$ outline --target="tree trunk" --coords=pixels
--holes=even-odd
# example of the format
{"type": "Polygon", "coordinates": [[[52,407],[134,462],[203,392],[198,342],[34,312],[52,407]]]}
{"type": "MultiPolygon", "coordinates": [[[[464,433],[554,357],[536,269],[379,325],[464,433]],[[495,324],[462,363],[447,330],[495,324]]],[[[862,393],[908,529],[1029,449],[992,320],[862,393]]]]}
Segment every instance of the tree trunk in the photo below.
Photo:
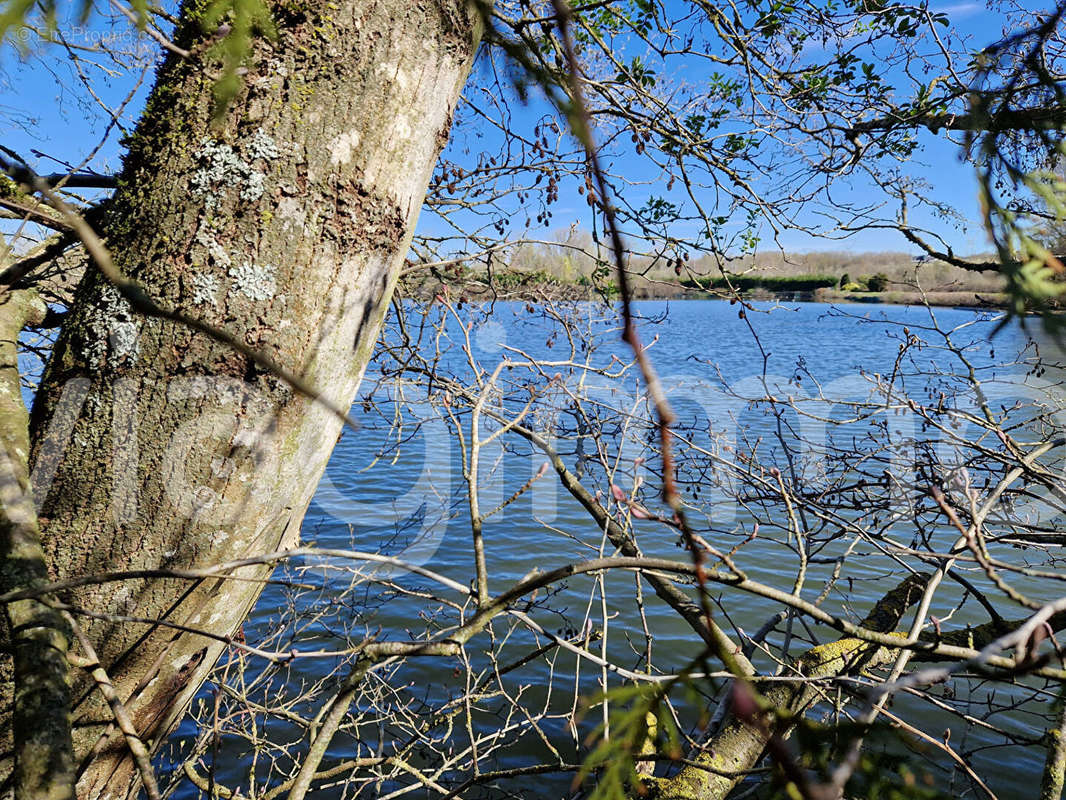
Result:
{"type": "MultiPolygon", "coordinates": [[[[129,151],[104,234],[118,266],[159,302],[229,330],[316,389],[335,407],[347,408],[354,398],[415,224],[436,158],[448,136],[453,109],[471,66],[480,34],[480,18],[466,0],[343,0],[334,4],[277,3],[278,38],[253,42],[243,88],[220,122],[212,124],[212,87],[219,71],[171,56],[165,61],[129,151]]],[[[88,270],[38,392],[32,415],[32,465],[45,549],[55,578],[138,569],[203,566],[290,546],[342,427],[339,419],[232,349],[169,321],[137,315],[96,270],[88,270]]],[[[80,616],[141,737],[154,747],[172,728],[225,645],[170,628],[80,616]]],[[[64,600],[95,614],[153,618],[229,636],[240,625],[261,591],[255,581],[151,579],[114,582],[72,590],[64,600]]],[[[75,749],[79,758],[91,757],[79,781],[78,797],[128,797],[136,788],[135,772],[122,739],[84,675],[74,682],[75,749]]],[[[187,0],[177,38],[181,46],[203,53],[197,13],[206,4],[187,0]]],[[[235,574],[263,579],[269,568],[249,567],[235,574]]]]}

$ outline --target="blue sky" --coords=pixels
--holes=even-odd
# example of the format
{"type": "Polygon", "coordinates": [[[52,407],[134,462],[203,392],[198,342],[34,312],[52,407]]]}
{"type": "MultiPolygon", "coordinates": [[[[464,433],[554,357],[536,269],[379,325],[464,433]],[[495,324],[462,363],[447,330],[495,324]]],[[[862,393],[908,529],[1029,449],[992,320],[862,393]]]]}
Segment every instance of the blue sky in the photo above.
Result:
{"type": "MultiPolygon", "coordinates": [[[[910,210],[911,222],[936,232],[958,253],[986,252],[990,249],[986,235],[978,221],[977,185],[972,166],[961,160],[959,147],[953,142],[927,132],[919,136],[922,146],[901,170],[906,176],[926,182],[939,200],[953,210],[958,219],[946,220],[913,203],[910,210]]],[[[865,230],[844,238],[816,238],[797,230],[786,230],[777,238],[780,245],[792,251],[836,249],[853,251],[880,250],[901,250],[917,252],[898,232],[881,228],[865,230]]],[[[930,10],[952,15],[952,36],[965,39],[975,48],[992,43],[1002,36],[1003,16],[989,11],[983,3],[935,3],[930,10]]],[[[633,183],[625,193],[630,203],[639,206],[651,195],[674,200],[682,193],[677,188],[671,195],[651,164],[623,149],[606,158],[613,172],[622,174],[633,183]]],[[[583,198],[576,194],[577,182],[564,183],[559,206],[549,226],[539,231],[535,224],[529,230],[535,234],[549,234],[551,228],[564,229],[575,222],[587,230],[589,213],[583,198]]],[[[859,179],[837,180],[833,189],[833,199],[843,204],[868,200],[872,197],[871,186],[859,179]]],[[[514,113],[516,126],[531,130],[535,120],[550,109],[545,102],[532,101],[528,107],[514,113]]],[[[446,155],[462,163],[459,142],[477,149],[476,134],[456,129],[452,147],[446,155]]],[[[706,80],[706,66],[684,64],[671,79],[694,81],[706,80]]],[[[813,224],[819,217],[818,209],[810,207],[797,217],[800,224],[813,224]]],[[[694,221],[675,226],[671,232],[680,235],[688,235],[700,226],[694,221]]],[[[773,247],[769,231],[764,225],[760,233],[764,247],[773,247]]],[[[479,144],[484,147],[494,146],[500,138],[488,134],[479,144]]],[[[727,226],[740,230],[746,222],[736,214],[727,226]]],[[[443,231],[443,227],[424,217],[428,230],[443,231]]],[[[667,6],[682,7],[684,0],[670,0],[667,6]]],[[[514,211],[520,219],[523,209],[515,207],[514,211]]],[[[626,57],[639,53],[639,48],[635,47],[626,57]]],[[[894,216],[894,205],[884,213],[894,216]]]]}
{"type": "MultiPolygon", "coordinates": [[[[58,47],[35,48],[33,57],[23,60],[9,43],[0,53],[0,135],[4,144],[25,155],[40,172],[62,169],[59,162],[31,154],[37,150],[63,162],[77,164],[91,153],[106,130],[106,119],[93,99],[87,99],[78,74],[58,47]]],[[[971,166],[959,161],[958,147],[942,138],[926,135],[921,150],[905,168],[907,174],[930,181],[939,196],[969,222],[961,230],[932,219],[923,220],[921,208],[914,211],[914,219],[937,228],[958,252],[976,252],[988,249],[986,235],[977,223],[976,184],[971,166]]],[[[87,75],[100,102],[116,108],[132,92],[134,96],[123,117],[124,124],[132,125],[151,81],[151,70],[116,70],[104,60],[87,75]]],[[[839,241],[826,241],[795,232],[785,232],[778,241],[789,250],[913,250],[896,231],[869,230],[839,241]]],[[[1001,17],[975,2],[934,4],[933,10],[950,13],[955,31],[982,45],[998,38],[1001,17]]],[[[97,19],[87,27],[67,27],[70,44],[87,46],[101,43],[117,47],[139,47],[144,53],[154,52],[154,44],[138,39],[123,20],[110,27],[97,19]]],[[[546,226],[531,225],[532,234],[546,237],[575,223],[588,228],[588,210],[583,198],[576,193],[576,183],[563,184],[552,221],[546,226]]],[[[462,165],[474,162],[479,144],[494,146],[498,143],[490,133],[480,138],[473,131],[457,131],[445,156],[462,165]]],[[[114,171],[119,163],[121,130],[113,129],[89,165],[102,172],[114,171]]],[[[654,181],[655,175],[642,160],[623,154],[614,160],[614,168],[625,171],[638,183],[654,181]]],[[[514,124],[529,130],[548,108],[542,100],[515,111],[514,124]]],[[[862,183],[838,184],[834,195],[842,201],[864,197],[869,190],[862,183]]],[[[669,196],[663,185],[634,186],[630,201],[638,205],[649,195],[669,196]]],[[[423,230],[433,233],[445,230],[431,215],[422,215],[423,230]]],[[[805,213],[814,221],[816,210],[805,213]]]]}

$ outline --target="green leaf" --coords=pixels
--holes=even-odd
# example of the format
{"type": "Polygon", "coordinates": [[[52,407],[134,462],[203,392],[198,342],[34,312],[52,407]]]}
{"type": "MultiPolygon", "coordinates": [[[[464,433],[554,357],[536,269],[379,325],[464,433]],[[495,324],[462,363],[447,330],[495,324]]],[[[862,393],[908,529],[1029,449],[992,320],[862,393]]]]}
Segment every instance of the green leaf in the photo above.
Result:
{"type": "Polygon", "coordinates": [[[277,36],[276,26],[264,0],[214,0],[203,16],[204,32],[209,32],[224,24],[230,26],[225,36],[212,47],[211,52],[222,55],[223,73],[214,86],[214,117],[219,119],[240,90],[242,83],[238,70],[251,52],[253,36],[260,35],[272,40],[277,36]]]}
{"type": "MultiPolygon", "coordinates": [[[[0,40],[7,38],[15,29],[24,29],[28,22],[28,17],[35,4],[34,0],[6,0],[3,4],[3,11],[0,15],[0,40]]],[[[20,40],[15,41],[21,47],[24,43],[20,40]]]]}

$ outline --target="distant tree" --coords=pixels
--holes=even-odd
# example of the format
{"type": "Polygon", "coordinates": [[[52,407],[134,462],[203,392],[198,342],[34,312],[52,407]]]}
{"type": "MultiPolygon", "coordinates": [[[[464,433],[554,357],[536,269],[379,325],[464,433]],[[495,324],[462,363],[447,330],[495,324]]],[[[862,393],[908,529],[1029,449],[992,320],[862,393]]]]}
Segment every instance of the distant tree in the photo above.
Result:
{"type": "Polygon", "coordinates": [[[883,273],[876,273],[868,278],[866,282],[868,290],[872,292],[881,292],[885,291],[889,283],[888,277],[883,273]]]}

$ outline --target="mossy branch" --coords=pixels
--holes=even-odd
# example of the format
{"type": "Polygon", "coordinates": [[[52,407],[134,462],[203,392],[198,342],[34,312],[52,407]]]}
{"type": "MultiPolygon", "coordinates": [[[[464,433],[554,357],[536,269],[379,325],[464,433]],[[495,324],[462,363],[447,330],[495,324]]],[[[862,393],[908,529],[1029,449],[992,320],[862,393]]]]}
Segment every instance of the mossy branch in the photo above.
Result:
{"type": "Polygon", "coordinates": [[[1040,800],[1061,800],[1066,782],[1066,686],[1062,686],[1054,704],[1058,705],[1057,725],[1046,732],[1047,752],[1041,787],[1040,800]]]}
{"type": "MultiPolygon", "coordinates": [[[[74,796],[75,766],[71,733],[67,654],[70,635],[66,622],[46,597],[9,601],[4,608],[10,633],[13,676],[13,703],[12,726],[15,754],[14,788],[16,800],[67,800],[74,796]]],[[[3,509],[0,515],[0,593],[37,588],[47,585],[49,580],[29,478],[28,459],[29,446],[28,415],[22,399],[18,368],[18,337],[24,326],[43,320],[47,308],[34,291],[11,291],[0,297],[0,499],[3,509]]]]}
{"type": "MultiPolygon", "coordinates": [[[[756,726],[734,713],[704,747],[694,764],[685,767],[673,777],[655,782],[656,797],[672,800],[712,800],[725,797],[757,763],[768,745],[772,733],[783,734],[792,726],[787,721],[782,725],[769,724],[756,726]]],[[[795,682],[773,682],[762,694],[780,720],[791,720],[801,714],[819,695],[814,679],[852,674],[891,661],[896,650],[848,637],[811,648],[796,661],[794,668],[799,679],[795,682]]],[[[909,576],[881,599],[863,621],[862,627],[887,633],[896,627],[909,607],[920,600],[928,575],[915,574],[909,576]]]]}

